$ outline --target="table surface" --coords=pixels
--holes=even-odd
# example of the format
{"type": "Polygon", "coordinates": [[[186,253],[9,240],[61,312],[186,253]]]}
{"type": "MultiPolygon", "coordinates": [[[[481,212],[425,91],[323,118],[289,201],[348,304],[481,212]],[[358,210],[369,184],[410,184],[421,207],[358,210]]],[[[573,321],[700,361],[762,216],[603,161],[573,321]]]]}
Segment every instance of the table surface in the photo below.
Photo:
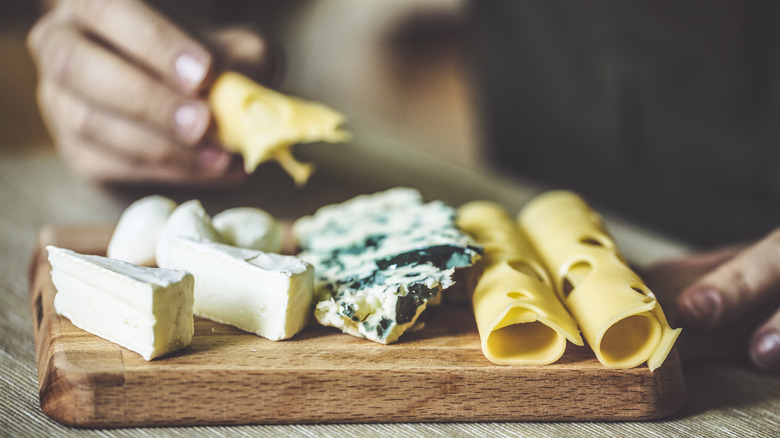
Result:
{"type": "MultiPolygon", "coordinates": [[[[273,165],[266,166],[239,189],[112,189],[91,185],[72,175],[55,154],[34,111],[33,80],[30,69],[17,33],[7,38],[7,29],[0,31],[0,59],[20,59],[13,72],[0,68],[0,264],[0,435],[6,436],[222,436],[398,436],[560,436],[597,434],[601,436],[774,436],[780,428],[780,378],[756,372],[746,366],[713,364],[685,368],[688,401],[683,409],[671,418],[652,422],[511,423],[434,423],[256,426],[147,429],[124,429],[96,431],[69,429],[45,417],[39,406],[27,271],[38,230],[48,224],[114,223],[129,202],[151,193],[160,193],[181,201],[198,197],[211,214],[233,206],[251,205],[263,208],[278,216],[292,218],[313,212],[317,207],[355,195],[401,185],[419,188],[427,199],[441,199],[455,206],[473,199],[492,199],[515,211],[542,187],[477,166],[468,168],[435,157],[371,129],[355,129],[355,139],[350,145],[301,147],[302,155],[317,162],[319,169],[308,187],[299,189],[273,165]]],[[[683,253],[688,247],[651,230],[645,229],[606,212],[607,223],[628,258],[641,265],[683,253]]]]}

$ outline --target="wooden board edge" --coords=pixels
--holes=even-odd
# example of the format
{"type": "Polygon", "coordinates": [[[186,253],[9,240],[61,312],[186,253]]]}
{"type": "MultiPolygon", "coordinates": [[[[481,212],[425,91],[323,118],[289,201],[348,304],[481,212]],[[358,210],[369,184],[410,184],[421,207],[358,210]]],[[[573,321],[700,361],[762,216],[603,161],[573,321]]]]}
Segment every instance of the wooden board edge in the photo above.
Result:
{"type": "MultiPolygon", "coordinates": [[[[231,375],[227,382],[217,379],[191,393],[181,392],[181,388],[172,396],[166,389],[167,375],[145,376],[159,381],[159,396],[143,392],[146,397],[162,397],[155,404],[159,409],[151,410],[129,404],[121,405],[123,415],[117,415],[115,406],[108,402],[105,408],[88,412],[89,416],[77,411],[58,411],[55,420],[77,427],[99,428],[162,426],[309,424],[427,422],[506,422],[539,421],[643,421],[659,419],[679,406],[669,404],[669,395],[640,394],[647,401],[634,410],[624,410],[609,401],[609,397],[626,397],[621,388],[604,390],[602,404],[586,406],[581,404],[563,413],[560,408],[569,395],[557,390],[554,397],[545,396],[528,409],[529,403],[525,400],[514,408],[500,400],[485,398],[484,394],[496,393],[498,389],[513,391],[539,387],[541,391],[549,382],[542,381],[530,382],[516,379],[509,373],[473,388],[470,383],[479,380],[480,370],[471,369],[452,375],[433,375],[421,371],[420,378],[430,386],[428,391],[409,395],[393,393],[374,397],[375,393],[362,393],[356,389],[345,397],[329,398],[300,391],[303,386],[322,387],[332,376],[326,373],[320,376],[312,376],[303,371],[274,376],[249,373],[231,375]],[[257,406],[260,401],[251,397],[263,388],[262,401],[269,404],[283,396],[288,400],[277,409],[252,410],[245,408],[228,406],[214,394],[232,393],[236,403],[247,402],[246,406],[257,406]],[[176,401],[180,399],[188,400],[190,411],[186,414],[177,411],[176,401]],[[469,385],[469,390],[464,390],[463,385],[469,385]],[[193,417],[192,411],[201,413],[193,417]],[[260,381],[265,387],[257,387],[260,381]]],[[[130,379],[122,386],[100,387],[95,400],[139,400],[140,391],[146,391],[145,385],[137,385],[130,379]]],[[[582,381],[592,387],[601,377],[592,373],[582,381]]],[[[395,376],[388,375],[377,384],[393,387],[395,376]]],[[[374,371],[366,370],[354,377],[359,380],[370,378],[374,371]]],[[[205,375],[204,380],[209,381],[211,376],[205,375]]]]}
{"type": "Polygon", "coordinates": [[[68,247],[70,243],[67,238],[63,243],[63,236],[80,235],[86,232],[92,233],[96,240],[104,240],[106,231],[114,228],[108,224],[98,224],[90,226],[76,225],[51,225],[43,227],[38,234],[28,269],[28,279],[37,367],[39,396],[39,402],[42,412],[51,419],[66,426],[78,427],[91,426],[94,410],[95,391],[99,388],[93,383],[102,377],[91,373],[86,373],[76,367],[68,366],[65,362],[61,351],[57,351],[56,340],[60,334],[59,318],[54,314],[53,295],[49,293],[51,280],[50,267],[46,246],[53,245],[68,247]]]}

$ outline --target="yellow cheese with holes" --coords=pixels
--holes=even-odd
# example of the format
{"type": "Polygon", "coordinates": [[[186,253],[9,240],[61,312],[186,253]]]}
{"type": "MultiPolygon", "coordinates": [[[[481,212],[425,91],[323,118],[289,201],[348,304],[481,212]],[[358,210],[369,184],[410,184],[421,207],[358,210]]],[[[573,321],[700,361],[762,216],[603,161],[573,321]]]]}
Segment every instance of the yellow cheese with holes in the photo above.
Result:
{"type": "Polygon", "coordinates": [[[504,365],[541,365],[553,363],[563,355],[568,340],[577,345],[583,345],[576,323],[559,300],[548,274],[541,264],[539,257],[518,226],[501,206],[488,202],[472,202],[461,207],[458,212],[458,226],[473,237],[484,249],[484,255],[480,263],[484,271],[475,288],[472,300],[483,353],[493,363],[504,365]]]}
{"type": "Polygon", "coordinates": [[[218,77],[208,97],[217,125],[219,139],[228,150],[238,152],[243,156],[246,172],[251,174],[261,162],[276,160],[298,185],[304,185],[314,169],[311,164],[298,162],[290,151],[294,144],[321,141],[335,143],[349,140],[349,133],[341,128],[345,120],[344,116],[322,104],[285,95],[265,87],[235,72],[225,72],[218,77]]]}
{"type": "Polygon", "coordinates": [[[585,338],[601,363],[611,368],[622,369],[634,367],[646,362],[651,370],[658,368],[666,358],[680,332],[670,327],[656,298],[643,282],[627,265],[598,215],[576,194],[565,191],[553,191],[535,198],[521,211],[518,220],[537,249],[549,270],[561,298],[576,320],[585,338]]]}

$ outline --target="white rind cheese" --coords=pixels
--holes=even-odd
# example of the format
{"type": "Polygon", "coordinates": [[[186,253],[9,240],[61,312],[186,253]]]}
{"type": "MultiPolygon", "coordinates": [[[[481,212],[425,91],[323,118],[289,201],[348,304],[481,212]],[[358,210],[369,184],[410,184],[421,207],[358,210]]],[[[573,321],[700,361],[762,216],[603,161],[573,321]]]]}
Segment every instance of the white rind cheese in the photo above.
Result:
{"type": "Polygon", "coordinates": [[[271,215],[266,211],[252,207],[238,207],[225,210],[215,215],[212,220],[213,226],[220,235],[224,243],[234,246],[268,252],[277,253],[281,252],[283,241],[282,225],[271,215]]]}
{"type": "Polygon", "coordinates": [[[303,251],[299,256],[314,265],[316,270],[315,288],[317,297],[315,316],[321,324],[336,327],[347,333],[382,343],[392,343],[415,323],[428,304],[439,300],[440,291],[454,284],[452,277],[456,268],[471,266],[480,256],[481,249],[455,226],[455,210],[438,201],[423,204],[421,195],[414,189],[398,188],[371,195],[362,195],[341,204],[323,207],[312,216],[301,218],[294,224],[293,233],[303,251]]]}
{"type": "Polygon", "coordinates": [[[169,242],[169,264],[173,267],[191,272],[195,277],[195,296],[194,313],[201,317],[232,326],[264,337],[271,340],[280,340],[290,338],[304,328],[308,322],[313,298],[314,268],[297,257],[261,252],[207,241],[199,241],[184,237],[174,237],[169,242]]]}
{"type": "Polygon", "coordinates": [[[52,280],[57,290],[54,301],[54,307],[57,313],[68,318],[75,326],[136,352],[147,360],[181,349],[190,344],[194,332],[193,317],[193,276],[186,271],[141,267],[122,261],[91,255],[85,255],[48,245],[47,249],[52,269],[52,280]]]}
{"type": "Polygon", "coordinates": [[[169,246],[171,238],[175,236],[180,236],[206,240],[216,242],[222,242],[221,238],[219,234],[212,224],[212,220],[198,200],[190,200],[179,205],[171,214],[168,219],[158,240],[156,250],[156,258],[157,266],[162,267],[171,267],[168,260],[169,246]]]}
{"type": "Polygon", "coordinates": [[[155,256],[157,243],[169,216],[176,207],[176,203],[169,198],[157,195],[152,195],[140,199],[134,202],[123,212],[113,233],[107,248],[107,257],[120,260],[138,265],[151,266],[156,265],[155,256]]]}

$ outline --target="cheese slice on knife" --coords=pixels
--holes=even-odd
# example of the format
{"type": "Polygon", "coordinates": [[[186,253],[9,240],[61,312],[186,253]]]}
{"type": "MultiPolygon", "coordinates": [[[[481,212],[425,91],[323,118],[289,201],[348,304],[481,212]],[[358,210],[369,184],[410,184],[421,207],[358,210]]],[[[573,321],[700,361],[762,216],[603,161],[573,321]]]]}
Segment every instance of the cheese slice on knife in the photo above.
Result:
{"type": "Polygon", "coordinates": [[[305,327],[311,313],[313,298],[314,271],[312,266],[297,257],[268,253],[206,241],[200,241],[185,237],[173,236],[169,242],[169,254],[168,259],[170,266],[191,272],[195,278],[195,296],[194,311],[196,315],[274,340],[290,338],[305,327]]]}
{"type": "Polygon", "coordinates": [[[260,163],[275,159],[294,179],[297,184],[304,185],[312,172],[312,165],[298,162],[293,156],[290,149],[295,143],[322,142],[341,142],[349,139],[349,134],[340,128],[345,120],[344,116],[322,104],[285,95],[265,87],[235,72],[225,72],[218,77],[210,93],[209,99],[217,125],[219,139],[227,149],[241,153],[244,159],[246,173],[251,173],[260,163]]]}
{"type": "Polygon", "coordinates": [[[485,250],[480,264],[484,271],[475,288],[472,300],[483,353],[493,363],[505,365],[540,365],[554,363],[564,354],[567,339],[577,345],[583,345],[576,323],[561,302],[553,289],[552,283],[535,250],[516,224],[501,206],[488,202],[471,202],[458,209],[458,226],[473,237],[485,250]]]}
{"type": "Polygon", "coordinates": [[[663,363],[680,332],[670,327],[656,298],[639,277],[627,266],[599,216],[576,194],[565,191],[554,191],[542,195],[531,201],[520,213],[519,222],[537,248],[549,269],[558,291],[599,360],[608,367],[621,369],[634,367],[646,362],[652,371],[663,363]]]}
{"type": "Polygon", "coordinates": [[[183,348],[190,344],[194,332],[193,319],[193,275],[184,271],[136,266],[126,262],[93,255],[85,255],[53,246],[47,246],[51,267],[52,280],[57,290],[54,301],[54,307],[57,313],[68,318],[75,326],[136,352],[148,360],[183,348]]]}

